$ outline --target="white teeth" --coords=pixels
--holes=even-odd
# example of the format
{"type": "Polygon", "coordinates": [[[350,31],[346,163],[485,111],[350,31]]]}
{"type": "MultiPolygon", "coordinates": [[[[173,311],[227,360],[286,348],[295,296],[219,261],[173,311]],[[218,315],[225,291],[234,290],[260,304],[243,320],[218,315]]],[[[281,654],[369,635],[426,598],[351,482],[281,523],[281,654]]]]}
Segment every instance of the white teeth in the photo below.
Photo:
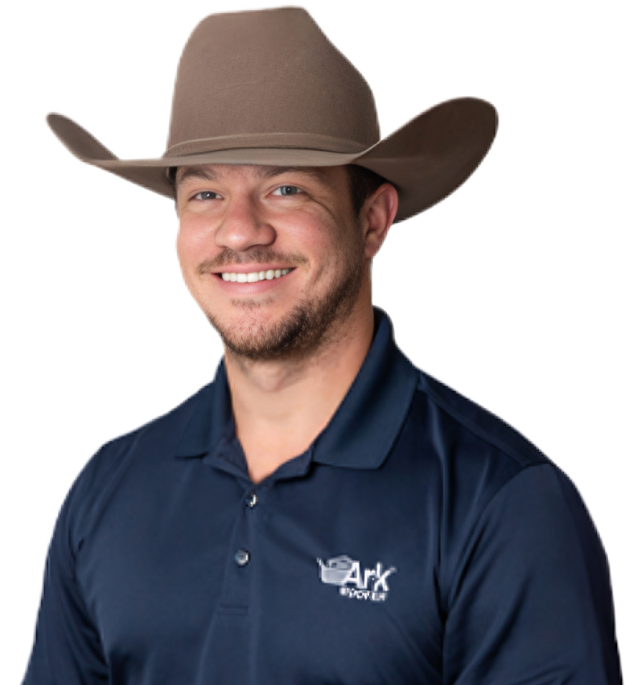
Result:
{"type": "Polygon", "coordinates": [[[222,279],[225,281],[244,283],[253,283],[262,280],[271,280],[285,275],[289,273],[291,269],[288,268],[284,269],[271,270],[247,273],[233,273],[225,272],[221,274],[222,279]]]}

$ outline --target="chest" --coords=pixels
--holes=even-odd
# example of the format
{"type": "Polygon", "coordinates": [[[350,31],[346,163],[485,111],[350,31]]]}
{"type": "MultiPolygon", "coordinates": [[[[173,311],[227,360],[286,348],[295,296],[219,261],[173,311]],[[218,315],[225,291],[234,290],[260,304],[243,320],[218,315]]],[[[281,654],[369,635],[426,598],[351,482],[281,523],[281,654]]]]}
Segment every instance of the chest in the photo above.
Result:
{"type": "Polygon", "coordinates": [[[397,498],[390,497],[388,479],[355,474],[330,479],[326,470],[303,479],[268,483],[253,489],[231,476],[197,463],[183,475],[149,494],[141,505],[124,492],[110,507],[79,555],[78,578],[101,637],[115,683],[159,685],[175,682],[241,682],[260,685],[283,682],[310,683],[439,683],[442,631],[435,590],[438,544],[434,495],[407,486],[397,498]]]}

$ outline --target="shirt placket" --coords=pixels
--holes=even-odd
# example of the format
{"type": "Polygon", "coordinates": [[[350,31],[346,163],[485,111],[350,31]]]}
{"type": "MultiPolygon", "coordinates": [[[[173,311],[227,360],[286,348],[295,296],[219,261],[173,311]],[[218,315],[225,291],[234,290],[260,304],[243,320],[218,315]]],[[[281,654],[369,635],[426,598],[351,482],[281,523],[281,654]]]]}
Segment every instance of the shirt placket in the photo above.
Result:
{"type": "Polygon", "coordinates": [[[226,565],[223,584],[218,604],[218,614],[247,615],[254,575],[258,561],[255,529],[259,502],[259,495],[255,489],[245,489],[239,504],[239,511],[236,518],[227,552],[226,565]]]}

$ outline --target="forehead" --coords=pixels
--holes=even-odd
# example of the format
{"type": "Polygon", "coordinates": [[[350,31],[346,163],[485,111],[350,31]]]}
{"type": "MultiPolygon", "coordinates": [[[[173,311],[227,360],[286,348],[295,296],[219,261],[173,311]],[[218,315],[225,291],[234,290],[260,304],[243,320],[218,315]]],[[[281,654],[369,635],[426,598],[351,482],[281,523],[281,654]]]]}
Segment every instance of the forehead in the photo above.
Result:
{"type": "Polygon", "coordinates": [[[272,179],[276,177],[290,174],[308,179],[323,185],[337,185],[346,174],[346,167],[307,167],[285,166],[249,165],[210,164],[182,167],[177,167],[175,179],[177,184],[181,184],[191,179],[214,181],[228,180],[232,177],[249,178],[256,180],[272,179]]]}

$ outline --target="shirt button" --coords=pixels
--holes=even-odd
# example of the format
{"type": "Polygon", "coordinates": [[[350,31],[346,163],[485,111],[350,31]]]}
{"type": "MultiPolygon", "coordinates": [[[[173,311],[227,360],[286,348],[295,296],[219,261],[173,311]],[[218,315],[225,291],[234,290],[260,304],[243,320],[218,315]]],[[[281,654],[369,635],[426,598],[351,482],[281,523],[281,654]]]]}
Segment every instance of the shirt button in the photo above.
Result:
{"type": "Polygon", "coordinates": [[[234,558],[236,563],[240,566],[245,566],[249,562],[250,556],[249,552],[245,549],[241,549],[236,552],[234,558]]]}
{"type": "Polygon", "coordinates": [[[253,492],[251,493],[250,493],[246,499],[246,503],[249,508],[254,508],[258,503],[258,498],[257,493],[253,492]]]}

